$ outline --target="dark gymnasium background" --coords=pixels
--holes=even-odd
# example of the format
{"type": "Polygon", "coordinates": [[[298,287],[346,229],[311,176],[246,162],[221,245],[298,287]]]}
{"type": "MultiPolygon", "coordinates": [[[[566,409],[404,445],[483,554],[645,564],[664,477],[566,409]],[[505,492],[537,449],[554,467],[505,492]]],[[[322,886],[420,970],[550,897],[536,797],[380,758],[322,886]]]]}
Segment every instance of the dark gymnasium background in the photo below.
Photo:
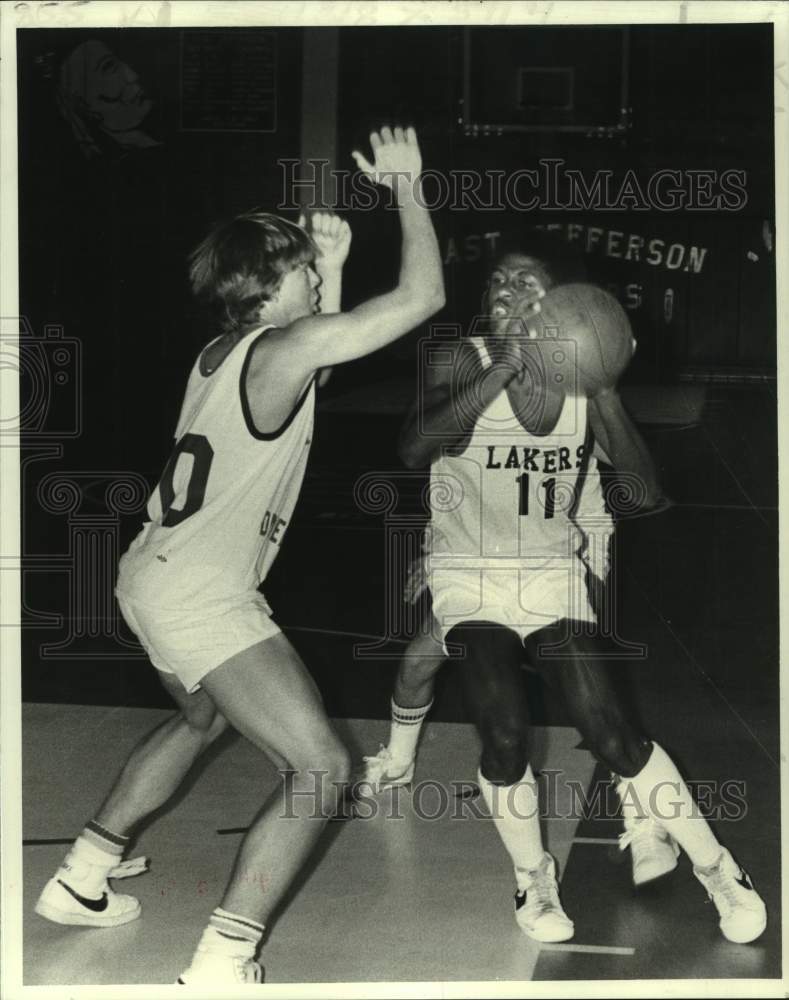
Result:
{"type": "MultiPolygon", "coordinates": [[[[336,169],[352,170],[351,149],[383,122],[415,124],[427,168],[513,171],[553,159],[591,179],[601,168],[646,179],[660,169],[680,171],[685,189],[692,171],[743,171],[746,197],[732,209],[654,210],[436,211],[435,219],[445,262],[447,306],[437,321],[466,324],[475,312],[486,266],[501,236],[536,224],[553,227],[583,255],[590,279],[613,288],[627,308],[640,346],[622,389],[660,464],[667,489],[677,506],[665,515],[621,524],[617,575],[624,635],[649,645],[651,658],[622,668],[644,720],[686,736],[690,724],[729,701],[777,760],[777,490],[772,28],[764,24],[617,27],[25,30],[18,32],[20,250],[22,349],[24,699],[34,701],[139,706],[167,705],[151,668],[118,615],[112,595],[116,560],[140,526],[145,500],[168,456],[188,369],[211,332],[206,317],[188,295],[185,256],[216,220],[255,205],[277,209],[290,168],[277,162],[320,156],[336,169]],[[86,159],[55,99],[59,65],[87,39],[98,39],[137,76],[153,103],[143,127],[148,142],[121,155],[110,147],[86,159]],[[702,701],[663,683],[665,663],[686,663],[702,701]],[[638,567],[645,590],[632,587],[631,568],[638,567]]],[[[385,718],[397,654],[415,623],[398,600],[403,563],[383,567],[398,532],[418,541],[420,477],[406,476],[394,451],[399,421],[415,390],[421,328],[381,353],[336,370],[320,405],[310,470],[292,527],[266,589],[275,614],[306,659],[334,716],[385,718]],[[377,507],[355,487],[366,473],[382,473],[396,484],[397,500],[377,507]]],[[[393,212],[348,212],[354,235],[343,300],[347,308],[392,283],[397,268],[398,232],[393,212]]],[[[459,694],[445,670],[433,718],[464,721],[459,694]]],[[[562,709],[529,677],[536,721],[562,723],[562,709]]]]}

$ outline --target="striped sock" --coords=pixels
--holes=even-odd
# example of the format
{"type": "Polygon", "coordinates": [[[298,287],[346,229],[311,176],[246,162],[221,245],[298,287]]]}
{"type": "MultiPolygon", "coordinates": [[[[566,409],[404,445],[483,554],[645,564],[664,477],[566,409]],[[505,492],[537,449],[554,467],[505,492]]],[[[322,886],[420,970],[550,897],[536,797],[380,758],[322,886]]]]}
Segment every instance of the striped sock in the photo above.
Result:
{"type": "Polygon", "coordinates": [[[104,853],[118,857],[122,856],[130,841],[129,837],[114,833],[92,819],[86,825],[80,836],[104,853]]]}
{"type": "Polygon", "coordinates": [[[90,898],[99,896],[104,889],[109,871],[117,865],[131,838],[116,834],[92,820],[88,823],[72,845],[60,867],[57,877],[74,888],[78,888],[80,893],[90,898]]]}
{"type": "Polygon", "coordinates": [[[226,954],[243,955],[247,957],[253,957],[260,943],[266,926],[245,916],[232,913],[218,906],[210,916],[209,923],[202,936],[201,945],[205,949],[222,952],[226,954]]]}
{"type": "Polygon", "coordinates": [[[388,748],[393,759],[404,762],[409,762],[414,758],[422,724],[433,703],[433,698],[424,706],[413,708],[405,708],[398,706],[392,697],[391,702],[391,727],[388,748]]]}

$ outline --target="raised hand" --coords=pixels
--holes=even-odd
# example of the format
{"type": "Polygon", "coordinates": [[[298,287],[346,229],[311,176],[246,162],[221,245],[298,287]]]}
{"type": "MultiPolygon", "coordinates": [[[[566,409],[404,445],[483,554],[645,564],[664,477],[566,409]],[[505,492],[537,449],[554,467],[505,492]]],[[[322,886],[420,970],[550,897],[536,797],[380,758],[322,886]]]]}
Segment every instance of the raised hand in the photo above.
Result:
{"type": "Polygon", "coordinates": [[[352,155],[359,169],[372,179],[375,183],[387,186],[398,194],[403,193],[416,183],[422,168],[421,155],[415,131],[411,126],[406,129],[397,126],[394,130],[384,125],[379,131],[370,134],[370,143],[373,153],[374,163],[370,163],[360,151],[353,151],[352,155]]]}

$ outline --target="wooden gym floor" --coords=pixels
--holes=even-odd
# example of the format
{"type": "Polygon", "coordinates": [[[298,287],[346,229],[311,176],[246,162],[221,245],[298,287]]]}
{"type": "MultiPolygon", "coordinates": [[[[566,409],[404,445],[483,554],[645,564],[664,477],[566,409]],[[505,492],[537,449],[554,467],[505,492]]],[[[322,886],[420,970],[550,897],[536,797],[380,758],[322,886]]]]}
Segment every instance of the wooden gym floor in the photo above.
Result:
{"type": "MultiPolygon", "coordinates": [[[[618,528],[616,587],[623,636],[648,645],[647,659],[624,662],[616,671],[646,732],[665,746],[692,780],[739,783],[746,808],[742,816],[714,823],[720,838],[748,868],[768,906],[770,922],[763,938],[748,947],[728,944],[719,934],[715,912],[683,857],[678,870],[650,888],[632,890],[628,857],[617,850],[618,819],[555,819],[546,824],[547,844],[561,862],[563,902],[576,923],[576,937],[565,946],[539,946],[524,937],[513,921],[511,864],[489,820],[445,810],[437,820],[423,818],[436,804],[427,791],[417,804],[407,791],[397,798],[403,815],[330,823],[325,841],[269,932],[262,954],[269,983],[498,980],[775,979],[781,975],[781,920],[776,431],[774,385],[751,389],[710,386],[686,423],[644,428],[676,506],[661,516],[624,522],[618,528]]],[[[182,800],[143,830],[136,850],[151,857],[151,872],[126,884],[143,900],[143,919],[114,931],[77,930],[48,924],[31,912],[36,895],[138,737],[162,718],[167,704],[146,661],[52,664],[36,656],[41,635],[28,634],[24,655],[25,977],[28,984],[170,983],[178,976],[224,883],[240,836],[274,780],[273,770],[240,739],[223,740],[182,800]]],[[[383,521],[354,507],[353,486],[362,471],[400,468],[392,449],[396,424],[391,413],[343,413],[340,409],[320,419],[313,461],[299,511],[266,592],[277,615],[317,679],[330,713],[358,759],[386,739],[389,695],[401,642],[394,640],[364,656],[356,647],[383,634],[383,521]]],[[[477,745],[449,665],[442,670],[420,754],[417,781],[474,781],[477,745]]],[[[537,766],[561,772],[560,789],[573,779],[587,789],[604,779],[550,692],[526,673],[537,766]]]]}

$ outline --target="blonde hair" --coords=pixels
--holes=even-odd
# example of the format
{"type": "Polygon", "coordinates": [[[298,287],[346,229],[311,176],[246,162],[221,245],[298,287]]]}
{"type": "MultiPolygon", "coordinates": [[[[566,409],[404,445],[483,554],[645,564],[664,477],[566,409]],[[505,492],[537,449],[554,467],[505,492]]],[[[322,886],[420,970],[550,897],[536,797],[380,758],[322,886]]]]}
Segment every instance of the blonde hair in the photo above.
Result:
{"type": "Polygon", "coordinates": [[[280,216],[260,211],[251,211],[215,228],[191,253],[189,274],[193,293],[220,307],[220,323],[224,329],[237,329],[255,322],[261,306],[275,294],[285,274],[302,264],[312,263],[318,253],[315,244],[302,227],[280,216]]]}

